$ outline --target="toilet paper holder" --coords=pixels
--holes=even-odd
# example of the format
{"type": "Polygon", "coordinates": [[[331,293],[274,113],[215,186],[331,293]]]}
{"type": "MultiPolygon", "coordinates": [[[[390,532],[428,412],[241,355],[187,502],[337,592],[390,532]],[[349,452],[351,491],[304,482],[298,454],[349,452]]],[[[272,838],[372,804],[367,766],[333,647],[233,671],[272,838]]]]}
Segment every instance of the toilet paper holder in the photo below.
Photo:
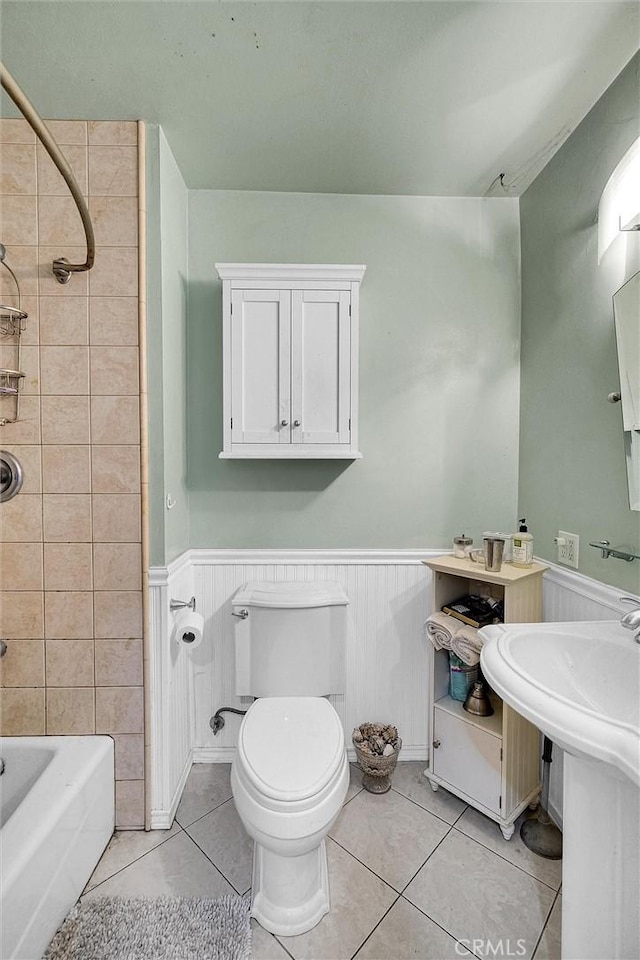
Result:
{"type": "Polygon", "coordinates": [[[195,612],[196,608],[196,600],[195,596],[192,596],[189,601],[185,601],[181,600],[173,599],[170,600],[170,611],[174,612],[179,609],[188,608],[195,612]]]}

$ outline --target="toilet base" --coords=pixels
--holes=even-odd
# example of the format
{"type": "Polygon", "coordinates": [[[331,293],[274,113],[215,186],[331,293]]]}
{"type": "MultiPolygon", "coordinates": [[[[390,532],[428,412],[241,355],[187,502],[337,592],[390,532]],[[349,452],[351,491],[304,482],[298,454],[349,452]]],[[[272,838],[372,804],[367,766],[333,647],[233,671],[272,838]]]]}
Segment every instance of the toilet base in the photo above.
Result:
{"type": "Polygon", "coordinates": [[[254,841],[252,900],[251,915],[269,932],[285,936],[292,936],[304,933],[313,928],[330,909],[327,857],[324,837],[319,845],[310,851],[297,857],[281,856],[254,841]]]}

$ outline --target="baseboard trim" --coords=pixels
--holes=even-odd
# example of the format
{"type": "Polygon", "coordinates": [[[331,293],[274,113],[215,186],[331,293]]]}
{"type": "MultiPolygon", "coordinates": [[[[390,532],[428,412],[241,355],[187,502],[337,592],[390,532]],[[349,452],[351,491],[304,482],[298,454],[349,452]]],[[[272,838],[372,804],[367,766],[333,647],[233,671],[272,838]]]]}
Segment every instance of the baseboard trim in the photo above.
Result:
{"type": "Polygon", "coordinates": [[[168,810],[158,809],[151,809],[150,820],[150,829],[170,829],[173,823],[177,809],[181,799],[194,759],[194,751],[191,751],[186,761],[173,794],[170,805],[168,810]]]}

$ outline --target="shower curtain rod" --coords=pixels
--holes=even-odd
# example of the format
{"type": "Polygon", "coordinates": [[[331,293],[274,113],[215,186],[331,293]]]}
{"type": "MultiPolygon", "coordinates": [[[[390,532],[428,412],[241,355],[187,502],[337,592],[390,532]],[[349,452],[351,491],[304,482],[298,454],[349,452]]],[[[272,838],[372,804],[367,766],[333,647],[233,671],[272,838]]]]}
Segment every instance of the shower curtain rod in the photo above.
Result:
{"type": "Polygon", "coordinates": [[[87,271],[92,268],[95,258],[95,237],[88,209],[76,180],[64,156],[46,125],[3,63],[0,61],[0,83],[40,140],[68,186],[78,209],[85,232],[87,252],[85,262],[81,264],[70,263],[66,258],[54,259],[52,266],[53,272],[58,282],[62,284],[69,283],[72,273],[87,271]]]}

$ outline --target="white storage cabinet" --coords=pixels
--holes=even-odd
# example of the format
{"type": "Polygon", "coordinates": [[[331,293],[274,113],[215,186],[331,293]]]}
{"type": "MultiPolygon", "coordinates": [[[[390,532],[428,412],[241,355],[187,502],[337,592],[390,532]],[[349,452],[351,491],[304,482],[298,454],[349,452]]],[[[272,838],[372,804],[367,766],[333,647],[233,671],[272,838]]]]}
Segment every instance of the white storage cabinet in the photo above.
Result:
{"type": "Polygon", "coordinates": [[[220,458],[359,458],[357,434],[358,358],[358,294],[365,267],[352,265],[240,264],[220,263],[215,266],[223,284],[223,374],[224,403],[223,448],[220,458]]]}
{"type": "MultiPolygon", "coordinates": [[[[432,733],[429,765],[424,774],[435,791],[441,785],[498,823],[505,839],[510,839],[514,831],[514,822],[527,805],[536,806],[540,791],[540,732],[492,692],[491,697],[494,714],[489,717],[477,717],[464,711],[462,703],[449,697],[449,651],[436,649],[429,642],[429,715],[432,733]]],[[[538,562],[527,568],[518,568],[506,563],[498,573],[485,571],[482,564],[447,556],[422,561],[433,570],[432,610],[439,611],[444,605],[470,594],[496,597],[504,601],[504,623],[539,622],[541,618],[542,575],[546,567],[538,562]]]]}

